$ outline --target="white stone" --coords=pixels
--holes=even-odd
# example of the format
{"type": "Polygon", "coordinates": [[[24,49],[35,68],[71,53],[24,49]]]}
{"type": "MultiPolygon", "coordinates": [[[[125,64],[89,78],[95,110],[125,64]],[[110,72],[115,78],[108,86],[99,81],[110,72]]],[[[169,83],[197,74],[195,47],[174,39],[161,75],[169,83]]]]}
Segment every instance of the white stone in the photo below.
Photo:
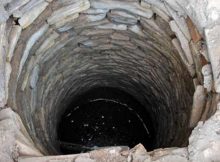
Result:
{"type": "Polygon", "coordinates": [[[16,140],[16,144],[18,148],[19,156],[32,156],[36,157],[38,156],[42,156],[42,155],[37,149],[27,145],[27,144],[24,143],[18,140],[16,140]]]}
{"type": "Polygon", "coordinates": [[[185,11],[183,9],[179,4],[177,0],[165,0],[166,3],[173,9],[178,12],[179,15],[185,15],[185,11]]]}
{"type": "Polygon", "coordinates": [[[151,5],[148,3],[142,0],[141,0],[140,5],[144,8],[148,9],[151,8],[151,5]]]}
{"type": "Polygon", "coordinates": [[[46,39],[44,41],[38,49],[36,50],[35,55],[38,55],[43,53],[50,48],[55,44],[55,38],[56,40],[59,36],[59,34],[58,33],[54,31],[51,35],[50,33],[50,36],[46,39]]]}
{"type": "Polygon", "coordinates": [[[145,35],[142,30],[138,25],[135,25],[128,27],[128,31],[129,30],[138,35],[138,36],[145,37],[145,35]]]}
{"type": "Polygon", "coordinates": [[[167,5],[166,6],[166,7],[168,11],[172,17],[175,21],[178,27],[184,35],[187,40],[190,41],[191,39],[191,37],[188,26],[187,25],[185,18],[183,16],[179,16],[178,13],[167,5]]]}
{"type": "Polygon", "coordinates": [[[220,20],[220,15],[219,17],[220,9],[220,5],[218,0],[217,1],[215,0],[180,0],[181,1],[177,1],[180,6],[185,9],[185,13],[186,12],[197,27],[201,35],[205,35],[204,34],[203,30],[206,28],[210,28],[217,24],[219,24],[220,20]]]}
{"type": "Polygon", "coordinates": [[[110,24],[106,24],[97,26],[98,29],[108,29],[121,30],[127,30],[127,26],[123,24],[118,24],[108,23],[110,24]]]}
{"type": "Polygon", "coordinates": [[[170,17],[167,13],[160,9],[155,6],[151,6],[152,11],[158,15],[164,20],[167,22],[169,22],[171,18],[170,17]]]}
{"type": "Polygon", "coordinates": [[[86,157],[79,157],[75,159],[75,162],[96,162],[96,161],[90,158],[86,157]]]}
{"type": "Polygon", "coordinates": [[[66,23],[71,22],[72,22],[79,17],[79,13],[75,13],[77,14],[73,14],[63,18],[63,19],[55,23],[55,27],[58,28],[59,28],[65,25],[66,23]]]}
{"type": "Polygon", "coordinates": [[[208,57],[208,52],[206,44],[202,44],[201,47],[201,49],[199,51],[205,58],[208,62],[210,62],[209,55],[208,57]]]}
{"type": "Polygon", "coordinates": [[[9,13],[5,10],[4,6],[0,4],[0,24],[5,23],[9,17],[9,13]]]}
{"type": "Polygon", "coordinates": [[[183,62],[186,66],[188,70],[188,71],[192,77],[195,75],[195,67],[194,66],[189,64],[189,62],[188,62],[185,54],[178,39],[176,38],[175,37],[172,41],[172,43],[177,50],[179,55],[180,55],[181,58],[183,62]]]}
{"type": "Polygon", "coordinates": [[[117,10],[110,10],[112,11],[107,14],[108,15],[108,19],[109,19],[113,22],[121,24],[132,25],[138,24],[137,23],[138,19],[140,19],[140,18],[133,15],[125,11],[117,10]]]}
{"type": "Polygon", "coordinates": [[[193,98],[193,104],[191,112],[190,121],[190,128],[194,128],[196,126],[200,119],[202,114],[203,110],[205,107],[206,99],[205,101],[206,96],[204,87],[200,85],[199,84],[196,88],[193,98]]]}
{"type": "Polygon", "coordinates": [[[154,32],[161,35],[162,33],[163,36],[167,36],[167,33],[163,30],[165,29],[161,29],[161,27],[157,25],[157,23],[152,19],[141,19],[141,25],[143,25],[143,26],[148,28],[153,29],[156,31],[154,32]]]}
{"type": "Polygon", "coordinates": [[[208,53],[212,67],[214,81],[215,91],[218,93],[220,93],[220,38],[220,25],[216,25],[215,27],[209,29],[205,29],[206,42],[207,42],[208,53]]]}
{"type": "Polygon", "coordinates": [[[7,61],[10,62],[11,62],[11,60],[13,56],[15,47],[16,47],[17,43],[21,33],[22,29],[19,25],[14,25],[11,30],[9,37],[9,47],[7,55],[7,61]]]}
{"type": "Polygon", "coordinates": [[[210,118],[204,123],[203,122],[199,122],[196,128],[193,130],[191,135],[189,139],[189,144],[188,148],[189,156],[189,160],[192,162],[219,162],[220,160],[220,156],[219,152],[220,148],[220,134],[219,136],[220,128],[220,103],[218,103],[217,108],[217,110],[214,115],[210,118]]]}
{"type": "Polygon", "coordinates": [[[10,63],[6,62],[6,66],[5,81],[5,88],[6,86],[5,99],[7,103],[8,98],[9,84],[10,77],[11,73],[12,70],[11,65],[10,63]]]}
{"type": "Polygon", "coordinates": [[[88,8],[90,9],[80,12],[83,14],[94,15],[101,14],[105,14],[110,10],[108,9],[103,9],[99,8],[101,9],[97,8],[99,9],[92,8],[88,8]]]}
{"type": "Polygon", "coordinates": [[[7,9],[10,14],[11,14],[17,10],[22,6],[28,3],[30,0],[13,0],[12,2],[8,4],[7,9]]]}
{"type": "Polygon", "coordinates": [[[35,63],[36,61],[37,63],[37,60],[35,56],[32,56],[28,63],[25,73],[23,79],[22,83],[21,90],[24,91],[29,80],[29,76],[33,67],[33,66],[35,63]]]}
{"type": "Polygon", "coordinates": [[[189,162],[187,158],[185,157],[180,156],[176,155],[166,155],[162,157],[157,160],[153,161],[154,162],[189,162]]]}
{"type": "Polygon", "coordinates": [[[91,7],[95,8],[110,9],[120,9],[127,10],[132,13],[137,15],[142,16],[146,18],[151,18],[153,15],[153,13],[151,9],[147,9],[147,8],[141,6],[139,3],[135,2],[120,1],[118,0],[114,1],[108,0],[91,0],[91,7]]]}
{"type": "Polygon", "coordinates": [[[89,22],[88,19],[84,16],[85,17],[81,16],[76,20],[78,21],[74,22],[72,26],[73,26],[75,30],[79,30],[80,31],[84,28],[86,29],[91,28],[95,28],[97,26],[107,24],[111,22],[107,19],[99,20],[101,21],[89,22]]]}
{"type": "Polygon", "coordinates": [[[159,0],[141,0],[144,1],[146,3],[150,4],[152,8],[153,7],[157,7],[158,9],[159,10],[160,10],[167,15],[169,15],[169,13],[166,8],[163,1],[159,0]]]}
{"type": "Polygon", "coordinates": [[[203,76],[207,76],[212,74],[211,64],[210,66],[210,64],[207,64],[202,67],[202,72],[203,76]]]}
{"type": "Polygon", "coordinates": [[[43,0],[37,0],[39,1],[34,0],[30,0],[28,3],[23,6],[22,6],[17,10],[13,12],[13,17],[18,18],[22,17],[25,13],[30,11],[36,6],[45,1],[43,0]]]}
{"type": "Polygon", "coordinates": [[[37,40],[48,30],[49,26],[50,25],[46,24],[42,26],[37,32],[33,34],[27,42],[26,46],[24,51],[20,62],[19,69],[17,77],[17,79],[19,78],[20,74],[25,63],[29,55],[29,53],[31,49],[37,40]]]}
{"type": "Polygon", "coordinates": [[[34,89],[36,86],[38,81],[39,75],[40,70],[39,65],[35,65],[32,71],[30,78],[30,88],[34,89]]]}
{"type": "Polygon", "coordinates": [[[208,92],[210,92],[212,88],[213,82],[212,76],[212,72],[211,65],[209,64],[205,65],[202,67],[202,73],[204,77],[203,80],[204,87],[206,88],[208,92]]]}
{"type": "Polygon", "coordinates": [[[181,46],[186,56],[187,60],[187,61],[190,65],[194,64],[193,58],[192,55],[189,44],[189,42],[185,36],[177,25],[175,21],[171,20],[173,21],[169,21],[171,22],[169,23],[172,31],[175,32],[175,33],[181,44],[181,46]]]}
{"type": "Polygon", "coordinates": [[[0,37],[0,108],[4,106],[6,102],[5,89],[5,69],[6,57],[5,44],[6,46],[5,42],[6,40],[5,36],[6,24],[4,23],[2,24],[0,24],[0,34],[1,32],[0,37]]]}
{"type": "Polygon", "coordinates": [[[6,12],[5,6],[13,0],[1,0],[0,5],[0,24],[5,23],[8,19],[10,15],[7,11],[6,12]]]}
{"type": "Polygon", "coordinates": [[[203,85],[207,90],[207,92],[211,92],[213,85],[213,80],[212,75],[207,75],[209,76],[204,76],[203,80],[204,78],[203,85]]]}
{"type": "Polygon", "coordinates": [[[20,25],[21,25],[23,29],[27,28],[30,24],[32,24],[37,17],[45,10],[48,5],[48,3],[43,1],[43,2],[39,4],[34,7],[29,11],[28,11],[25,13],[24,14],[18,21],[20,25]]]}
{"type": "Polygon", "coordinates": [[[81,12],[90,8],[90,2],[87,0],[80,0],[72,4],[61,8],[53,12],[51,16],[47,19],[47,21],[50,25],[55,23],[61,20],[70,15],[75,14],[81,12]]]}
{"type": "Polygon", "coordinates": [[[106,13],[100,13],[102,14],[90,15],[82,15],[85,16],[88,22],[93,22],[103,20],[105,17],[106,19],[106,13]]]}
{"type": "Polygon", "coordinates": [[[44,0],[50,3],[54,1],[52,0],[44,0]]]}

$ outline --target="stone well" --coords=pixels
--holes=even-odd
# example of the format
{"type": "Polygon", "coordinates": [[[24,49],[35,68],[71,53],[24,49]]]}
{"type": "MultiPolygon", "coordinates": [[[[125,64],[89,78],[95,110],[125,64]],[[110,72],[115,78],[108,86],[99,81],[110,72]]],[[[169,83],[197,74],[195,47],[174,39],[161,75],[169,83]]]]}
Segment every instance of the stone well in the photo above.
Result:
{"type": "MultiPolygon", "coordinates": [[[[219,115],[220,71],[220,3],[215,0],[86,0],[2,0],[0,4],[0,141],[0,162],[14,161],[27,162],[61,161],[82,162],[108,161],[147,162],[182,162],[220,162],[220,119],[219,115]],[[147,130],[149,135],[149,141],[144,142],[148,137],[138,129],[137,125],[133,127],[128,123],[120,127],[111,136],[106,136],[106,143],[101,145],[96,139],[93,144],[99,146],[86,153],[65,155],[60,146],[60,129],[69,124],[60,125],[65,117],[71,116],[75,113],[79,121],[78,126],[82,123],[86,127],[92,123],[84,124],[85,115],[90,113],[88,119],[96,122],[95,117],[105,118],[108,124],[99,129],[99,134],[102,130],[105,134],[96,137],[94,133],[88,137],[101,138],[109,131],[104,131],[108,126],[115,127],[112,123],[124,124],[127,111],[119,111],[113,112],[109,109],[103,110],[105,117],[96,109],[82,112],[77,115],[77,106],[81,106],[90,101],[96,101],[102,99],[106,108],[106,102],[123,107],[138,117],[137,121],[141,122],[147,130]],[[132,143],[121,142],[122,134],[124,140],[127,136],[132,143]],[[75,101],[75,109],[70,109],[75,101]],[[86,98],[82,95],[90,93],[86,98]],[[112,144],[109,140],[115,140],[112,144]],[[125,146],[135,147],[131,149],[125,146]],[[68,115],[69,109],[72,114],[68,115]],[[120,134],[120,130],[125,130],[120,134]]],[[[87,136],[89,132],[80,134],[81,128],[69,135],[87,136]]],[[[80,145],[89,143],[81,141],[80,145]]]]}

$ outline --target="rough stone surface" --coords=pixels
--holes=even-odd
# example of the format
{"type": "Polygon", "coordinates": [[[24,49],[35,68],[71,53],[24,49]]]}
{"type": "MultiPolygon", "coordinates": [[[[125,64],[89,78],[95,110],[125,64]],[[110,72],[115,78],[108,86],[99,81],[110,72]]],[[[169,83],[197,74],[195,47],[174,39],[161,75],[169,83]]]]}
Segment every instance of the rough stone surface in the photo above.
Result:
{"type": "Polygon", "coordinates": [[[213,76],[215,83],[215,91],[218,93],[220,93],[220,58],[219,51],[220,53],[220,48],[219,43],[220,45],[220,38],[219,40],[220,34],[220,25],[218,25],[212,28],[205,29],[206,41],[207,39],[208,54],[211,62],[213,74],[213,76]]]}
{"type": "Polygon", "coordinates": [[[219,134],[220,122],[220,104],[218,104],[218,108],[215,114],[216,115],[214,115],[204,123],[203,122],[199,122],[198,126],[194,129],[189,140],[189,145],[188,149],[189,153],[189,157],[192,162],[209,162],[213,161],[216,162],[220,161],[220,156],[219,152],[220,148],[220,138],[219,134]]]}
{"type": "Polygon", "coordinates": [[[219,74],[220,48],[220,2],[215,0],[105,0],[65,0],[61,1],[45,0],[1,0],[0,5],[0,109],[4,108],[6,104],[13,107],[21,116],[27,130],[27,132],[18,116],[9,109],[3,109],[0,113],[0,161],[9,162],[20,156],[19,161],[23,162],[38,161],[92,161],[161,162],[173,161],[186,162],[199,162],[220,161],[219,154],[220,147],[219,136],[219,105],[216,113],[214,114],[219,100],[220,84],[219,74]],[[149,110],[158,126],[157,139],[157,146],[176,146],[187,142],[187,138],[191,128],[195,127],[189,140],[189,146],[184,148],[171,148],[155,150],[148,153],[142,145],[138,145],[134,148],[129,150],[118,147],[103,149],[80,155],[56,156],[43,156],[38,149],[47,154],[54,151],[53,139],[54,141],[57,129],[54,129],[59,115],[73,97],[77,96],[82,91],[99,85],[119,87],[131,93],[140,100],[143,105],[147,105],[146,100],[150,101],[153,108],[149,110]],[[36,149],[28,134],[29,132],[37,147],[36,149]],[[200,122],[196,128],[198,120],[207,121],[204,123],[200,122]],[[195,91],[192,104],[193,89],[195,85],[195,91]],[[214,113],[211,119],[205,120],[214,113]],[[200,54],[206,59],[200,59],[200,54]]]}
{"type": "Polygon", "coordinates": [[[6,24],[2,23],[4,24],[0,24],[0,34],[1,32],[0,39],[0,108],[3,107],[4,107],[6,101],[5,100],[5,71],[6,55],[6,38],[5,36],[6,24]]]}
{"type": "Polygon", "coordinates": [[[22,16],[18,21],[20,25],[21,25],[23,29],[27,28],[45,9],[47,7],[48,3],[47,2],[43,2],[39,4],[32,8],[31,9],[31,10],[25,13],[22,16]]]}
{"type": "Polygon", "coordinates": [[[203,110],[205,106],[205,98],[206,96],[204,87],[200,85],[199,84],[196,88],[193,98],[193,102],[191,115],[190,120],[190,127],[193,128],[196,126],[201,117],[203,110]]]}

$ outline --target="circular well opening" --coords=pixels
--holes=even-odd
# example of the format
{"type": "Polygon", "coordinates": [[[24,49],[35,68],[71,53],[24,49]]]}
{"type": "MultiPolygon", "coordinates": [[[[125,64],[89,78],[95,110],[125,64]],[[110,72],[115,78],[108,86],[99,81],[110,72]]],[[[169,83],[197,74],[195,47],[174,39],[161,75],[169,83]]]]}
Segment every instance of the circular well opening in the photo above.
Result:
{"type": "Polygon", "coordinates": [[[58,126],[58,138],[60,145],[60,151],[64,154],[79,153],[93,150],[101,147],[114,146],[125,146],[134,147],[138,143],[142,143],[148,150],[152,150],[154,146],[155,131],[152,122],[153,122],[149,113],[143,105],[141,105],[139,101],[131,95],[121,90],[116,88],[104,87],[97,87],[89,90],[74,99],[63,114],[60,122],[58,126]]]}

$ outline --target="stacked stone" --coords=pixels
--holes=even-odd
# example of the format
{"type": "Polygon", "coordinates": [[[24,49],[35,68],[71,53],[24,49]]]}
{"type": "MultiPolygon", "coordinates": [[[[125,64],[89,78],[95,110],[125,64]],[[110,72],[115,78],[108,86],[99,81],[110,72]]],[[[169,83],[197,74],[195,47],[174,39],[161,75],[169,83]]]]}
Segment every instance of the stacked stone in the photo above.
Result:
{"type": "Polygon", "coordinates": [[[205,120],[213,114],[217,106],[219,89],[219,62],[220,58],[219,51],[219,15],[218,1],[210,0],[207,5],[204,1],[183,1],[168,0],[164,1],[154,0],[71,0],[10,0],[1,2],[0,7],[1,18],[0,23],[0,49],[1,53],[0,64],[0,107],[8,105],[18,112],[21,116],[35,142],[39,144],[38,149],[44,152],[55,152],[56,126],[60,115],[74,96],[93,87],[100,86],[106,86],[119,87],[135,96],[144,105],[150,102],[151,107],[145,107],[150,111],[158,131],[156,139],[158,146],[175,146],[186,140],[189,130],[195,127],[199,120],[205,120]],[[194,82],[195,91],[192,105],[193,87],[194,82]]]}

